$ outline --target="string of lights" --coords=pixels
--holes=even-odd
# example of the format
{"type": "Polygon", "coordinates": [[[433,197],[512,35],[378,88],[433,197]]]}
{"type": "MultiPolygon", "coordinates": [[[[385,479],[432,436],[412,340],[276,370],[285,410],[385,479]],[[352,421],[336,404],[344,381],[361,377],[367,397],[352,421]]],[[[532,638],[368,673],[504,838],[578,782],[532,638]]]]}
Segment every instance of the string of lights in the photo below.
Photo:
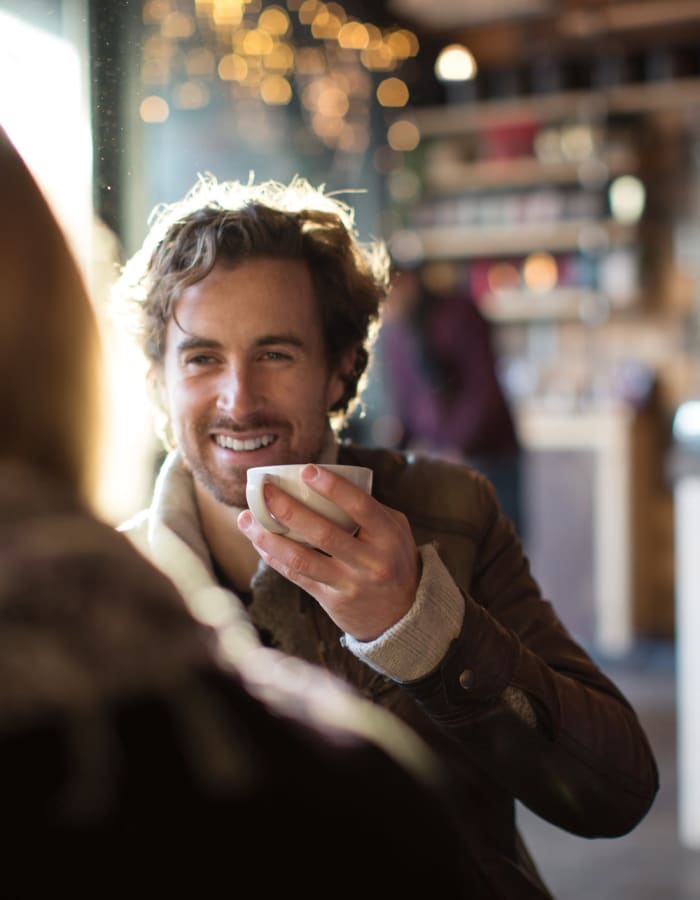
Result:
{"type": "Polygon", "coordinates": [[[144,92],[139,111],[146,123],[164,122],[173,107],[180,110],[198,110],[210,105],[215,91],[225,90],[233,108],[256,106],[258,117],[296,102],[305,123],[322,145],[346,153],[365,153],[370,141],[370,113],[373,104],[390,108],[401,108],[411,100],[408,84],[400,75],[401,66],[420,51],[417,36],[405,27],[384,28],[349,16],[339,3],[316,0],[288,0],[283,4],[268,4],[258,0],[148,0],[143,7],[143,21],[146,32],[141,58],[141,80],[144,92]]]}

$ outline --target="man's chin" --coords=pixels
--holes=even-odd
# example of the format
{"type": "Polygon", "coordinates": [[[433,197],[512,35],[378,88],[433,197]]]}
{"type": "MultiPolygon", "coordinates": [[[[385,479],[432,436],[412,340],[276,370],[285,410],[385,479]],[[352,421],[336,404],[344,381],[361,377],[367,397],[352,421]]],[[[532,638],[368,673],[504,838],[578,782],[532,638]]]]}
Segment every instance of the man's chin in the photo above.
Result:
{"type": "Polygon", "coordinates": [[[245,487],[245,483],[241,486],[240,484],[232,485],[213,482],[211,485],[207,485],[207,489],[211,492],[217,501],[228,506],[243,507],[247,506],[245,487]]]}
{"type": "Polygon", "coordinates": [[[247,506],[246,495],[246,475],[244,470],[241,478],[234,479],[217,477],[208,470],[196,469],[192,471],[195,478],[218,502],[228,506],[243,507],[247,506]]]}

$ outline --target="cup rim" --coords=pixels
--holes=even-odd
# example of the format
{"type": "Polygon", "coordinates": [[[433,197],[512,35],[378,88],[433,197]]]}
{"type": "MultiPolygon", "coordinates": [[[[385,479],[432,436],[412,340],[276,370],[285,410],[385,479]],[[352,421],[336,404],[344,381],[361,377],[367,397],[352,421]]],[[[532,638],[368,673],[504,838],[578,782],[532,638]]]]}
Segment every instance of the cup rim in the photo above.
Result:
{"type": "Polygon", "coordinates": [[[350,470],[373,471],[370,467],[358,465],[337,463],[333,464],[325,463],[305,462],[301,463],[273,464],[249,467],[246,473],[279,470],[287,470],[298,469],[310,464],[333,471],[334,470],[350,470]]]}

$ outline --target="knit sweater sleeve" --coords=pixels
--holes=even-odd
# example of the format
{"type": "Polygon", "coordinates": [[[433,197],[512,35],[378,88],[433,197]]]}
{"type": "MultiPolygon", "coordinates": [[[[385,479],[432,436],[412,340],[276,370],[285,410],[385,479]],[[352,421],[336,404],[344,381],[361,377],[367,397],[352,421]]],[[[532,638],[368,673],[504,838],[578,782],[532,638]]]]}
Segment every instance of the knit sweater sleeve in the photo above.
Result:
{"type": "Polygon", "coordinates": [[[446,654],[451,643],[460,633],[464,617],[464,599],[433,546],[428,544],[419,548],[422,564],[422,573],[415,601],[407,613],[394,625],[372,641],[362,642],[347,634],[343,638],[343,644],[358,658],[376,670],[398,682],[413,681],[425,676],[438,666],[446,654]]]}

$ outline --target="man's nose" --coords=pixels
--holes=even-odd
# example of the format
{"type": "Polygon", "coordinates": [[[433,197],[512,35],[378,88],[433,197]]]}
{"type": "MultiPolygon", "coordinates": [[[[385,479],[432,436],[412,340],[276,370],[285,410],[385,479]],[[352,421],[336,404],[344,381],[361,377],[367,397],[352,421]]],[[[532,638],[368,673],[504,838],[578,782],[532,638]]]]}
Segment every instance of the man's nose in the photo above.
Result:
{"type": "Polygon", "coordinates": [[[258,403],[253,380],[247,372],[237,367],[231,367],[220,380],[217,389],[216,407],[222,412],[239,414],[248,412],[257,407],[258,403]]]}

